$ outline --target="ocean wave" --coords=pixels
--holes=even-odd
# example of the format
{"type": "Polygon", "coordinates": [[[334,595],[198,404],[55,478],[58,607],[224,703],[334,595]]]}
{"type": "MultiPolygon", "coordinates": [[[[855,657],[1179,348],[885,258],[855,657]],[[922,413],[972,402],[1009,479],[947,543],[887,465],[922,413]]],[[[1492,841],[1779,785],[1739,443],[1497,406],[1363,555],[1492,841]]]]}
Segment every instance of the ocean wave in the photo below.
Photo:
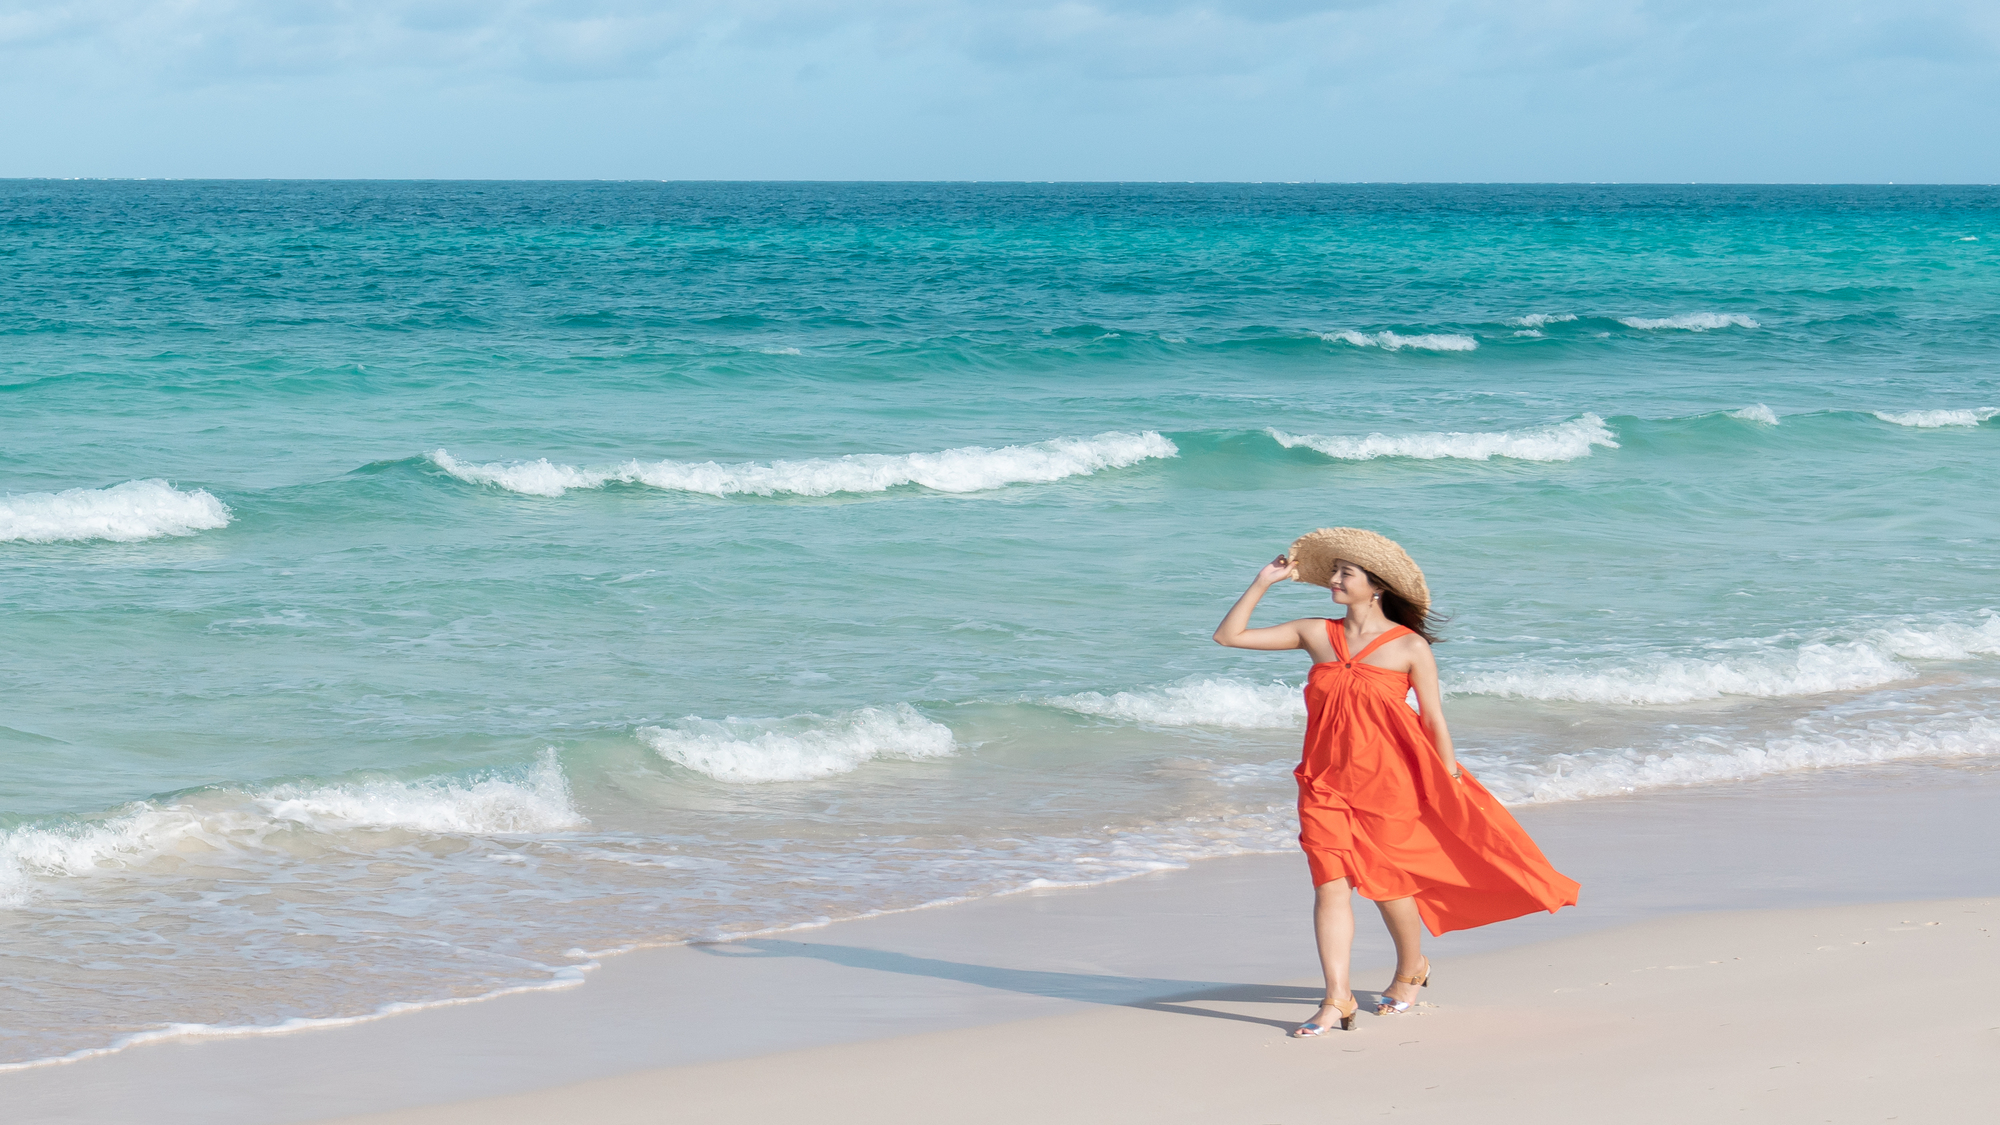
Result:
{"type": "Polygon", "coordinates": [[[1515,319],[1511,322],[1529,329],[1538,329],[1553,323],[1562,323],[1573,322],[1579,318],[1573,314],[1530,314],[1515,319]]]}
{"type": "Polygon", "coordinates": [[[1425,334],[1405,336],[1391,331],[1383,331],[1371,334],[1348,330],[1322,334],[1321,338],[1328,342],[1343,342],[1359,347],[1379,347],[1390,352],[1406,348],[1444,352],[1472,351],[1478,347],[1477,341],[1471,336],[1459,334],[1425,334]]]}
{"type": "Polygon", "coordinates": [[[265,839],[279,832],[351,833],[355,829],[399,829],[437,835],[487,835],[546,832],[582,826],[585,822],[574,806],[568,782],[552,749],[531,768],[472,777],[410,781],[370,780],[324,785],[284,785],[252,793],[216,789],[195,791],[174,802],[138,801],[103,819],[47,826],[26,824],[0,834],[0,906],[24,902],[39,880],[114,871],[189,847],[207,853],[266,848],[265,839]]]}
{"type": "Polygon", "coordinates": [[[1769,650],[1721,659],[1661,658],[1646,664],[1612,668],[1525,663],[1494,671],[1476,671],[1449,678],[1451,694],[1476,694],[1554,701],[1632,705],[1685,703],[1734,696],[1773,698],[1867,688],[1915,676],[1910,660],[1961,660],[2000,653],[2000,617],[1987,617],[1980,625],[1900,623],[1883,627],[1856,641],[1808,643],[1789,650],[1769,650]]]}
{"type": "Polygon", "coordinates": [[[1494,457],[1545,462],[1574,460],[1588,455],[1593,446],[1619,448],[1614,435],[1602,418],[1592,413],[1567,422],[1507,431],[1479,433],[1442,432],[1399,435],[1371,434],[1365,437],[1293,435],[1273,429],[1266,431],[1285,448],[1304,446],[1336,459],[1365,460],[1384,457],[1488,460],[1494,457]]]}
{"type": "Polygon", "coordinates": [[[1502,800],[1510,804],[1555,802],[1625,794],[1645,790],[1758,779],[1787,773],[1918,759],[1958,759],[2000,756],[2000,723],[1978,716],[1900,728],[1880,723],[1838,733],[1810,732],[1741,745],[1708,738],[1669,752],[1610,751],[1558,756],[1551,766],[1476,770],[1484,784],[1502,800]]]}
{"type": "Polygon", "coordinates": [[[545,458],[529,461],[477,465],[459,461],[442,448],[427,454],[430,460],[449,475],[468,483],[494,485],[509,491],[538,496],[560,496],[570,489],[588,489],[601,487],[615,477],[611,472],[584,470],[571,466],[554,464],[545,458]]]}
{"type": "Polygon", "coordinates": [[[1252,683],[1233,679],[1193,679],[1162,687],[1112,693],[1087,692],[1048,699],[1046,704],[1081,714],[1113,718],[1160,726],[1211,726],[1240,729],[1289,729],[1302,725],[1306,714],[1300,687],[1280,682],[1252,683]]]}
{"type": "Polygon", "coordinates": [[[1729,413],[1729,417],[1762,424],[1775,426],[1781,424],[1778,416],[1766,405],[1759,403],[1729,413]]]}
{"type": "Polygon", "coordinates": [[[44,828],[32,826],[17,827],[0,834],[0,907],[17,906],[30,897],[37,879],[83,875],[171,848],[177,841],[200,830],[198,818],[142,805],[133,811],[101,823],[44,828]]]}
{"type": "Polygon", "coordinates": [[[1992,408],[1956,409],[1924,410],[1902,412],[1875,412],[1874,417],[1886,422],[1908,427],[1927,428],[1966,427],[1977,426],[2000,414],[2000,409],[1992,408]]]}
{"type": "Polygon", "coordinates": [[[399,828],[440,835],[480,835],[547,832],[582,826],[584,819],[575,807],[570,786],[554,751],[549,749],[530,770],[475,778],[405,782],[377,780],[330,786],[280,786],[255,798],[273,819],[321,830],[364,828],[399,828]]]}
{"type": "Polygon", "coordinates": [[[457,479],[530,495],[559,496],[571,489],[593,489],[617,482],[714,496],[761,495],[827,496],[842,493],[872,493],[912,484],[951,494],[984,491],[1020,483],[1045,483],[1179,454],[1177,446],[1158,432],[1138,433],[1107,432],[1088,439],[1063,438],[1025,445],[990,448],[977,446],[903,455],[861,454],[833,458],[724,465],[716,462],[630,461],[610,467],[580,468],[546,460],[479,464],[461,462],[440,448],[427,456],[435,465],[457,479]]]}
{"type": "Polygon", "coordinates": [[[1760,328],[1759,322],[1747,315],[1700,312],[1661,318],[1623,317],[1616,318],[1619,323],[1631,328],[1643,330],[1670,330],[1705,331],[1729,327],[1760,328]]]}
{"type": "Polygon", "coordinates": [[[729,718],[719,721],[689,717],[672,727],[642,727],[637,733],[661,758],[722,781],[742,783],[811,780],[850,772],[877,758],[920,759],[951,755],[957,748],[951,729],[923,716],[905,703],[886,708],[863,708],[831,718],[808,714],[780,720],[729,718]]]}
{"type": "Polygon", "coordinates": [[[50,542],[98,540],[129,542],[167,536],[191,535],[197,531],[225,527],[232,515],[223,503],[205,490],[179,491],[163,479],[133,480],[104,489],[76,488],[53,493],[33,493],[0,495],[0,541],[50,542]]]}

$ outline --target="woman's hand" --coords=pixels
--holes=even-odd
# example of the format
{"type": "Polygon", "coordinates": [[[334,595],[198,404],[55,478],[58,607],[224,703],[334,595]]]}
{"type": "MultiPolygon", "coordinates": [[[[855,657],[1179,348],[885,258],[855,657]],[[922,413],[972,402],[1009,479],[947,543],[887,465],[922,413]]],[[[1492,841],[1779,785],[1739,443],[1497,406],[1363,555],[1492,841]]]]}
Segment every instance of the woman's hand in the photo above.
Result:
{"type": "Polygon", "coordinates": [[[1287,555],[1280,555],[1260,570],[1252,584],[1267,587],[1281,581],[1292,578],[1296,573],[1296,568],[1287,555]]]}

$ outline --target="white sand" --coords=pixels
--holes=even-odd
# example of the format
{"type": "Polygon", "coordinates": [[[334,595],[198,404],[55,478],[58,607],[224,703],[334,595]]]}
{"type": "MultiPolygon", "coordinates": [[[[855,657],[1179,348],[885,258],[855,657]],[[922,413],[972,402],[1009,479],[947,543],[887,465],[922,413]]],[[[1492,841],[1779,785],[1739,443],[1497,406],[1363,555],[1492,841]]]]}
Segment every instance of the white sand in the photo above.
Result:
{"type": "Polygon", "coordinates": [[[2000,898],[1679,917],[1438,964],[1431,999],[1410,1014],[1364,1018],[1356,1031],[1299,1042],[1281,1030],[1307,1009],[1274,989],[1238,988],[1161,1003],[621,1076],[523,1095],[345,1119],[340,1125],[638,1125],[664,1121],[803,1120],[839,1125],[922,1123],[1315,1122],[1353,1115],[1439,1122],[1976,1122],[2000,1116],[2000,898]]]}

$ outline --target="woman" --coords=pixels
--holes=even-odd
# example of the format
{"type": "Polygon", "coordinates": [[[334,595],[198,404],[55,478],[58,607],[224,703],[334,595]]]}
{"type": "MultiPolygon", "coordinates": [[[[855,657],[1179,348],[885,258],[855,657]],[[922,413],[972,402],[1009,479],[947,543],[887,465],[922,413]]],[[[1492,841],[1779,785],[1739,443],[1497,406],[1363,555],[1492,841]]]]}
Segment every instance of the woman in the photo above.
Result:
{"type": "Polygon", "coordinates": [[[1301,838],[1315,885],[1315,932],[1328,992],[1318,1012],[1292,1034],[1305,1038],[1354,1026],[1356,1003],[1349,987],[1353,891],[1376,903],[1398,951],[1395,981],[1379,995],[1376,1015],[1407,1011],[1431,973],[1422,951],[1420,923],[1434,935],[1575,904],[1579,885],[1554,870],[1507,811],[1457,761],[1442,709],[1428,617],[1430,597],[1422,572],[1398,544],[1372,531],[1332,527],[1309,533],[1262,570],[1220,624],[1213,638],[1225,646],[1263,650],[1305,649],[1313,660],[1305,688],[1308,721],[1302,761],[1296,770],[1301,838]],[[1346,615],[1338,620],[1306,618],[1267,628],[1249,628],[1252,611],[1271,585],[1286,578],[1328,587],[1346,615]],[[1414,688],[1417,711],[1406,703],[1414,688]]]}

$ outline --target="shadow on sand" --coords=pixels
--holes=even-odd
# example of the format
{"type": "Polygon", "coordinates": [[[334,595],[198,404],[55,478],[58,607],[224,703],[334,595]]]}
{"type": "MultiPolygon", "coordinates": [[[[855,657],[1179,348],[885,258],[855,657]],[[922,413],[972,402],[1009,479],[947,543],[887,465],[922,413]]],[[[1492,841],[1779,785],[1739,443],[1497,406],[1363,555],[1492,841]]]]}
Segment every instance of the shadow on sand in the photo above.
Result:
{"type": "MultiPolygon", "coordinates": [[[[1257,1024],[1290,1032],[1310,1011],[1290,1021],[1207,1009],[1196,1004],[1217,1002],[1308,1006],[1322,998],[1321,988],[1262,985],[1018,969],[963,963],[860,947],[763,939],[747,939],[694,947],[717,957],[746,958],[800,957],[817,959],[852,968],[934,978],[1038,996],[1257,1024]]],[[[1374,994],[1355,993],[1365,1006],[1372,1004],[1374,994]]]]}

